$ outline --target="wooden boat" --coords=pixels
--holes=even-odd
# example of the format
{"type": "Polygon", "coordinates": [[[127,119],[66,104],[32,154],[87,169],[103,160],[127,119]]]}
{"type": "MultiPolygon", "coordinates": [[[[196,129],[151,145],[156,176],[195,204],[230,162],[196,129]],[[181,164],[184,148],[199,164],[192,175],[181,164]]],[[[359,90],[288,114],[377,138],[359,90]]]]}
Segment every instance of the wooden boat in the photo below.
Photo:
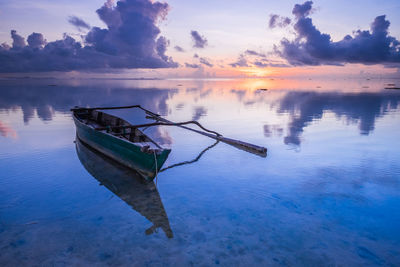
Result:
{"type": "Polygon", "coordinates": [[[73,117],[76,127],[77,136],[81,141],[123,165],[135,170],[147,180],[153,180],[166,160],[171,150],[163,148],[137,128],[121,118],[90,108],[77,108],[72,109],[73,117]]]}
{"type": "Polygon", "coordinates": [[[85,169],[103,186],[112,192],[136,211],[152,223],[152,226],[145,231],[146,235],[154,233],[158,228],[162,229],[168,238],[173,238],[173,233],[170,226],[168,217],[162,202],[158,191],[153,181],[149,182],[144,181],[138,173],[116,162],[83,143],[78,138],[76,141],[76,149],[78,157],[85,169]]]}
{"type": "Polygon", "coordinates": [[[174,123],[138,105],[114,107],[96,107],[90,108],[76,107],[71,109],[76,127],[77,136],[81,141],[114,160],[136,171],[140,174],[147,180],[153,180],[157,175],[168,156],[171,150],[162,147],[138,129],[142,128],[160,125],[165,126],[176,126],[202,135],[233,146],[244,151],[263,157],[267,157],[267,148],[225,137],[217,132],[207,129],[196,121],[190,121],[174,123]],[[143,110],[147,118],[156,121],[152,123],[133,125],[122,119],[98,110],[126,109],[137,108],[143,110]],[[194,124],[202,130],[195,129],[185,126],[189,124],[194,124]]]}

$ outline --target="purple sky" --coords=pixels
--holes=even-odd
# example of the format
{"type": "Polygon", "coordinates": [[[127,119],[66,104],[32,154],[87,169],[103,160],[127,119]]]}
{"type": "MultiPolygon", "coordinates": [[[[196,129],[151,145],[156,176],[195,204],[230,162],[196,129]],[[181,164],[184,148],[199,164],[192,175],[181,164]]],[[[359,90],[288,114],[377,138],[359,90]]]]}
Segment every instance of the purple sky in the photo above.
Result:
{"type": "Polygon", "coordinates": [[[0,49],[0,72],[5,73],[15,72],[84,71],[136,72],[143,69],[152,69],[174,76],[206,75],[225,76],[265,76],[282,72],[293,73],[312,66],[313,71],[321,72],[329,66],[345,72],[349,69],[363,68],[367,71],[387,73],[395,73],[400,63],[400,30],[400,1],[334,1],[309,1],[305,2],[289,1],[282,3],[278,1],[192,1],[172,0],[164,2],[141,0],[99,1],[95,0],[78,2],[41,0],[35,1],[16,0],[11,2],[0,2],[0,40],[3,44],[0,49]]]}

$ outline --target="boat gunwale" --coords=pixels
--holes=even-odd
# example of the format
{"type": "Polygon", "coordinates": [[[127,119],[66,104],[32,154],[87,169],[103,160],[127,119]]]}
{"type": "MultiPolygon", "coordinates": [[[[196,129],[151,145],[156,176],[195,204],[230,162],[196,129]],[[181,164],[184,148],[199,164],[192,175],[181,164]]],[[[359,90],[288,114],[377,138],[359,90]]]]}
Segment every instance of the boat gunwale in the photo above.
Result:
{"type": "MultiPolygon", "coordinates": [[[[124,142],[128,144],[131,144],[135,146],[140,148],[144,146],[137,145],[145,142],[134,142],[130,141],[125,138],[121,138],[110,133],[101,131],[97,131],[93,126],[89,125],[86,124],[79,119],[76,113],[76,111],[73,111],[73,115],[74,121],[79,123],[82,126],[88,127],[89,128],[95,132],[99,132],[99,133],[113,137],[115,140],[119,140],[124,142]]],[[[165,148],[158,144],[152,140],[145,134],[142,131],[138,130],[150,141],[145,141],[147,142],[151,142],[155,144],[158,148],[159,151],[160,150],[159,154],[160,153],[163,151],[168,150],[170,151],[172,149],[165,148]]],[[[116,116],[106,113],[103,112],[103,113],[113,117],[116,118],[120,119],[131,125],[130,123],[116,116]]]]}

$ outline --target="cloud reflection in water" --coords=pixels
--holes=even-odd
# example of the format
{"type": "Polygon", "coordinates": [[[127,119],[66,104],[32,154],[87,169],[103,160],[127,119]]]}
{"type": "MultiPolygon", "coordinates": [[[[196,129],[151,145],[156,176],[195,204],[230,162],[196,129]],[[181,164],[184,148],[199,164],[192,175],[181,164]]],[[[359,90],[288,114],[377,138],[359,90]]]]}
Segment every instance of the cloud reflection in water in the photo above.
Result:
{"type": "Polygon", "coordinates": [[[400,102],[400,95],[388,93],[339,93],[303,92],[289,92],[279,101],[278,113],[288,113],[290,117],[290,122],[287,128],[288,135],[284,137],[285,144],[289,144],[300,145],[301,141],[300,136],[304,129],[314,121],[320,120],[326,111],[333,112],[339,118],[345,118],[347,122],[359,124],[360,135],[367,135],[374,131],[376,119],[385,115],[388,111],[397,109],[400,102]]]}
{"type": "MultiPolygon", "coordinates": [[[[247,125],[252,123],[244,120],[251,117],[249,111],[256,109],[257,116],[261,117],[265,115],[269,123],[264,123],[262,130],[265,137],[280,136],[284,135],[284,144],[299,146],[302,142],[301,136],[305,128],[314,122],[321,120],[324,115],[330,112],[334,114],[338,120],[343,120],[349,124],[358,124],[360,135],[369,135],[376,126],[376,119],[385,116],[389,111],[398,109],[400,95],[394,91],[377,91],[374,85],[370,85],[367,92],[331,90],[325,83],[321,89],[310,90],[306,88],[315,88],[314,84],[308,85],[311,81],[298,82],[299,89],[293,90],[284,89],[295,85],[295,81],[268,81],[241,82],[229,81],[211,82],[195,80],[183,82],[181,87],[176,87],[176,81],[161,81],[145,88],[133,83],[132,85],[119,83],[110,84],[99,82],[95,83],[85,82],[72,85],[60,82],[59,86],[48,86],[47,82],[25,83],[18,84],[2,82],[3,88],[0,92],[0,109],[11,110],[20,107],[23,113],[23,119],[26,124],[36,115],[44,121],[52,120],[56,112],[62,112],[69,113],[69,109],[75,105],[88,106],[114,106],[139,104],[157,113],[179,118],[176,120],[197,120],[201,118],[206,122],[218,117],[225,118],[234,118],[241,113],[249,113],[236,118],[247,125]],[[270,122],[269,116],[276,116],[275,122],[270,122]],[[270,90],[262,92],[256,89],[262,87],[270,90]]],[[[155,139],[163,144],[172,145],[172,139],[166,130],[157,127],[148,129],[148,134],[153,134],[155,139]]],[[[138,114],[128,109],[117,114],[134,123],[141,123],[145,121],[142,114],[138,114]]],[[[362,83],[357,85],[361,87],[362,83]]]]}

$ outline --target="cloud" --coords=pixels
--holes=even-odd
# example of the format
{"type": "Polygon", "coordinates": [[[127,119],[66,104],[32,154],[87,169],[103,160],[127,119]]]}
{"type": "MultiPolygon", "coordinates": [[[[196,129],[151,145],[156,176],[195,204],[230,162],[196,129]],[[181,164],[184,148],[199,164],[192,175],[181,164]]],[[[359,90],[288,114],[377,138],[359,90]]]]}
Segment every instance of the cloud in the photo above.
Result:
{"type": "Polygon", "coordinates": [[[270,29],[278,27],[282,28],[287,26],[291,23],[291,19],[287,17],[282,17],[276,14],[271,14],[270,17],[268,25],[270,29]]]}
{"type": "Polygon", "coordinates": [[[236,62],[230,63],[229,65],[235,68],[238,67],[249,67],[249,65],[245,56],[246,55],[241,54],[236,62]]]}
{"type": "Polygon", "coordinates": [[[182,47],[178,46],[175,46],[174,49],[178,52],[185,52],[185,51],[182,47]]]}
{"type": "Polygon", "coordinates": [[[159,57],[166,62],[173,62],[172,58],[165,55],[168,45],[169,47],[170,42],[163,36],[161,36],[157,39],[156,44],[156,50],[159,57]]]}
{"type": "Polygon", "coordinates": [[[251,56],[256,56],[264,58],[266,57],[266,55],[262,53],[259,53],[253,50],[246,50],[244,53],[251,56]]]}
{"type": "Polygon", "coordinates": [[[296,16],[295,17],[299,19],[300,18],[307,16],[311,13],[312,9],[312,6],[313,2],[311,1],[307,1],[302,4],[295,4],[295,5],[292,11],[292,14],[296,16]]]}
{"type": "Polygon", "coordinates": [[[185,67],[190,68],[200,68],[201,66],[202,65],[196,64],[185,63],[185,67]]]}
{"type": "Polygon", "coordinates": [[[279,17],[279,15],[274,14],[270,14],[269,27],[270,28],[275,28],[277,23],[277,21],[279,17]]]}
{"type": "Polygon", "coordinates": [[[353,36],[347,34],[341,41],[333,42],[329,34],[321,33],[313,23],[312,19],[308,17],[312,10],[312,2],[308,1],[301,5],[296,4],[292,12],[296,18],[294,29],[296,36],[294,40],[283,39],[280,43],[280,46],[275,46],[275,52],[283,58],[287,60],[291,65],[342,65],[348,63],[375,64],[387,64],[400,63],[400,42],[395,38],[389,35],[388,31],[390,23],[385,15],[377,16],[371,25],[370,31],[366,30],[359,30],[355,31],[353,36]]]}
{"type": "Polygon", "coordinates": [[[196,31],[192,30],[191,33],[192,38],[194,42],[193,47],[196,48],[203,48],[207,46],[208,44],[208,43],[207,39],[203,36],[202,36],[196,31]]]}
{"type": "Polygon", "coordinates": [[[252,66],[260,68],[273,67],[286,67],[290,66],[288,65],[283,62],[269,59],[265,54],[257,52],[253,50],[248,49],[238,57],[237,61],[230,64],[229,65],[234,68],[239,67],[252,67],[252,66]]]}
{"type": "Polygon", "coordinates": [[[46,41],[41,33],[35,33],[35,32],[30,35],[29,35],[27,40],[28,42],[29,47],[35,49],[39,49],[43,48],[46,44],[46,41]]]}
{"type": "Polygon", "coordinates": [[[210,61],[205,58],[201,57],[199,59],[200,63],[209,67],[213,67],[213,64],[209,62],[210,61]]]}
{"type": "MultiPolygon", "coordinates": [[[[11,30],[12,46],[0,45],[0,72],[26,72],[59,71],[131,68],[166,68],[179,66],[172,59],[165,54],[169,43],[167,39],[160,35],[160,30],[157,25],[159,21],[164,19],[168,12],[169,8],[168,4],[146,0],[120,0],[114,5],[112,0],[108,0],[97,12],[100,18],[107,26],[106,28],[92,27],[87,34],[83,35],[84,43],[79,42],[70,36],[64,35],[63,39],[52,42],[46,43],[42,34],[34,33],[28,37],[28,47],[23,37],[17,34],[15,30],[11,30]]],[[[72,21],[77,24],[77,20],[72,21]]]]}
{"type": "Polygon", "coordinates": [[[264,68],[269,66],[269,64],[267,63],[265,63],[261,61],[255,61],[253,64],[258,67],[260,68],[264,68]]]}
{"type": "Polygon", "coordinates": [[[290,67],[289,65],[284,63],[278,62],[267,60],[259,61],[257,60],[252,63],[252,64],[257,67],[260,68],[273,67],[277,67],[281,68],[290,67]]]}
{"type": "Polygon", "coordinates": [[[76,16],[71,16],[68,18],[68,22],[74,26],[80,31],[82,31],[82,29],[90,30],[91,26],[80,18],[76,16]]]}
{"type": "Polygon", "coordinates": [[[16,31],[15,30],[11,30],[11,37],[13,41],[12,46],[14,49],[18,49],[22,48],[26,46],[25,40],[22,36],[18,35],[16,31]]]}

